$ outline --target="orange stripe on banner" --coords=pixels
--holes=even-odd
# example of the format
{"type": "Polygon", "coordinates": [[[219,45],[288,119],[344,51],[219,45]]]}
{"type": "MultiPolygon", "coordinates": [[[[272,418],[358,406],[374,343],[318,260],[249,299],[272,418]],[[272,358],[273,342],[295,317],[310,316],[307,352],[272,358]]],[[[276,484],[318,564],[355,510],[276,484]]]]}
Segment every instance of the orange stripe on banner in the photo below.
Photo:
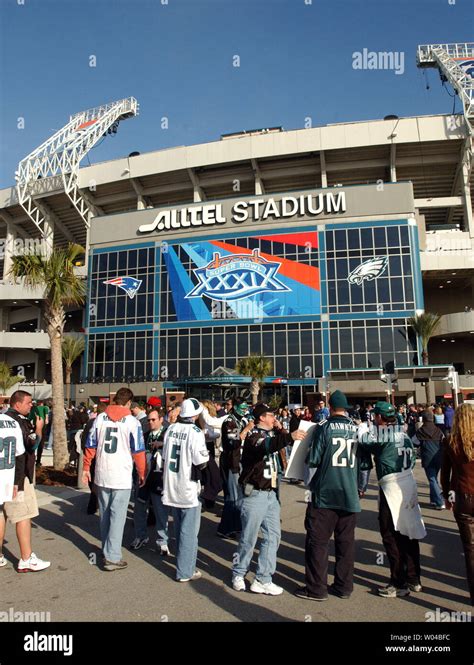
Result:
{"type": "Polygon", "coordinates": [[[308,246],[307,243],[310,243],[311,248],[318,248],[318,237],[316,232],[311,232],[309,233],[283,234],[263,236],[257,236],[255,238],[269,241],[278,242],[285,244],[290,244],[300,246],[308,246]]]}
{"type": "MultiPolygon", "coordinates": [[[[261,256],[270,261],[277,261],[281,263],[281,266],[278,272],[288,278],[315,289],[320,290],[320,275],[319,268],[309,266],[261,252],[260,253],[261,256]]],[[[239,254],[252,255],[252,250],[240,247],[216,240],[211,240],[210,244],[225,250],[229,251],[233,254],[239,254]]]]}

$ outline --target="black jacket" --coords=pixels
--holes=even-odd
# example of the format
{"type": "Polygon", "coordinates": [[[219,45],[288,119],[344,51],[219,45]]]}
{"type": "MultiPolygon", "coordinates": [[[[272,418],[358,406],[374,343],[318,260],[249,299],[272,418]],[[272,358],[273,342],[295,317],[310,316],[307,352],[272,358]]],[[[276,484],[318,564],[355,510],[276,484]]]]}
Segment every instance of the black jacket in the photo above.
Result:
{"type": "Polygon", "coordinates": [[[35,456],[35,452],[40,440],[36,434],[34,424],[26,417],[21,415],[14,408],[9,408],[6,414],[18,422],[22,431],[25,453],[16,458],[15,467],[15,485],[18,485],[18,491],[24,491],[24,481],[26,476],[32,484],[34,480],[35,456]]]}

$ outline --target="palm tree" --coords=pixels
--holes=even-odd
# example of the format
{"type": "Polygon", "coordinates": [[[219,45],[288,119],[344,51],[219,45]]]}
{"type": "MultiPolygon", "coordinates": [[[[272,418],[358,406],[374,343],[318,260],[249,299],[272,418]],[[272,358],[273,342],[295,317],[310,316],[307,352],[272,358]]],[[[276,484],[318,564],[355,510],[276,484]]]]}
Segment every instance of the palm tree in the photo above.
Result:
{"type": "Polygon", "coordinates": [[[45,287],[44,315],[51,347],[52,401],[54,418],[53,419],[53,460],[55,470],[63,470],[69,461],[65,418],[61,417],[64,412],[64,392],[62,358],[62,342],[65,320],[65,305],[83,305],[85,297],[84,281],[75,275],[74,268],[76,260],[86,252],[80,245],[70,243],[66,249],[55,249],[49,257],[38,254],[21,255],[12,257],[12,266],[9,273],[14,279],[23,278],[26,287],[33,288],[40,286],[45,287]]]}
{"type": "Polygon", "coordinates": [[[24,377],[19,375],[17,376],[13,376],[10,368],[6,362],[0,362],[0,387],[4,395],[5,395],[8,390],[16,384],[24,379],[24,377]]]}
{"type": "Polygon", "coordinates": [[[251,377],[252,381],[251,380],[250,390],[252,398],[252,405],[257,403],[262,381],[273,372],[273,368],[272,361],[264,356],[263,354],[251,354],[251,355],[241,359],[236,364],[235,369],[242,375],[251,377]]]}
{"type": "MultiPolygon", "coordinates": [[[[428,344],[430,339],[435,333],[438,327],[441,317],[441,315],[425,312],[409,319],[408,321],[414,331],[422,343],[422,362],[424,366],[429,365],[428,354],[428,344]]],[[[434,400],[434,394],[433,387],[429,379],[425,384],[426,401],[429,406],[434,400]]]]}
{"type": "Polygon", "coordinates": [[[69,405],[70,398],[70,390],[72,367],[74,363],[84,351],[85,345],[84,338],[77,338],[69,335],[64,335],[62,342],[62,356],[65,367],[66,401],[69,405]]]}
{"type": "Polygon", "coordinates": [[[430,339],[435,333],[441,319],[441,315],[425,312],[409,319],[408,322],[421,341],[422,345],[422,360],[424,366],[428,365],[428,344],[430,339]]]}

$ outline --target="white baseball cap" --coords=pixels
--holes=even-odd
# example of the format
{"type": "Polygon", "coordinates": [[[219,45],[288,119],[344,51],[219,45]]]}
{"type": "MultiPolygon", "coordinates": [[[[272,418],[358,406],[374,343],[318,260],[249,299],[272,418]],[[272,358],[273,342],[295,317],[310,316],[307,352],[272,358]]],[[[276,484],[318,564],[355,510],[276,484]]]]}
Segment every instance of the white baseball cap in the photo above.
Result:
{"type": "Polygon", "coordinates": [[[197,399],[193,398],[188,398],[190,399],[186,399],[182,402],[180,416],[184,418],[196,416],[200,414],[203,410],[203,406],[197,399]]]}

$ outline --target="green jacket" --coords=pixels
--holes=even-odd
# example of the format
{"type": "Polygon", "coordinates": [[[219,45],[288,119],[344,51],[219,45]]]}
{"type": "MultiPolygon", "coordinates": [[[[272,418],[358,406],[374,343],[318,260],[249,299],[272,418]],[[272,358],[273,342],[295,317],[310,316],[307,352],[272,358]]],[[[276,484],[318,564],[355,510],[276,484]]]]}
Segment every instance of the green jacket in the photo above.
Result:
{"type": "Polygon", "coordinates": [[[308,464],[310,468],[316,467],[316,471],[311,481],[312,502],[315,507],[352,512],[361,512],[358,491],[358,478],[359,460],[357,454],[358,445],[357,438],[357,427],[350,418],[343,416],[331,416],[326,420],[322,421],[315,427],[308,457],[308,464]]]}
{"type": "Polygon", "coordinates": [[[374,427],[368,432],[362,435],[359,439],[359,445],[362,450],[366,452],[374,455],[375,461],[376,472],[378,480],[389,474],[396,473],[415,467],[416,460],[413,443],[409,437],[403,432],[397,430],[396,426],[387,426],[383,428],[374,427]]]}

